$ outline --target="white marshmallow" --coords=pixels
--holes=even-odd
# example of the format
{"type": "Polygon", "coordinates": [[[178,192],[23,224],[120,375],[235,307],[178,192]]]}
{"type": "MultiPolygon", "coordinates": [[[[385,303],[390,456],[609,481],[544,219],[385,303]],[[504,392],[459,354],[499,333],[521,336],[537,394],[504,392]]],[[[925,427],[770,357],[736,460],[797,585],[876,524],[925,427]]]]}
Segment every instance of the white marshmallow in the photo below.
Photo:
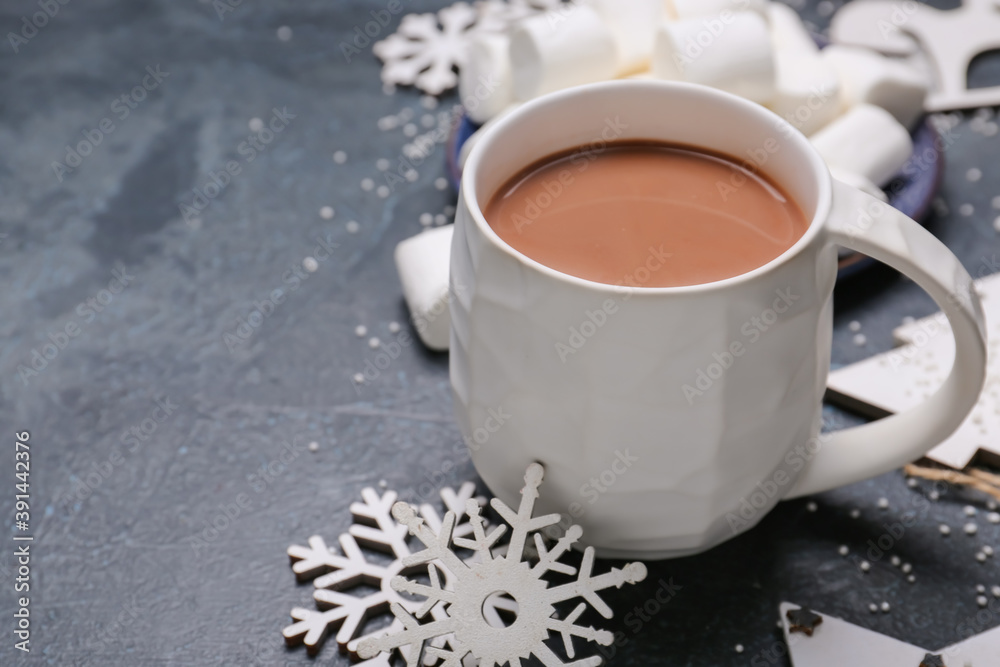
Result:
{"type": "Polygon", "coordinates": [[[425,345],[434,350],[448,350],[450,341],[449,278],[450,252],[454,225],[450,224],[420,233],[399,243],[395,249],[394,258],[403,289],[403,293],[419,336],[425,345]]]}
{"type": "Polygon", "coordinates": [[[591,6],[566,4],[559,9],[530,17],[519,22],[512,30],[510,46],[514,95],[517,100],[526,101],[544,94],[570,87],[613,78],[617,70],[618,56],[615,41],[611,30],[591,6]]]}
{"type": "Polygon", "coordinates": [[[778,2],[770,2],[767,9],[770,21],[772,40],[776,50],[792,52],[802,54],[816,54],[819,50],[816,42],[803,23],[798,13],[792,8],[778,2]]]}
{"type": "Polygon", "coordinates": [[[929,87],[927,76],[912,66],[897,59],[889,58],[864,48],[832,45],[821,51],[821,57],[832,65],[840,78],[842,90],[842,103],[845,108],[859,104],[872,104],[886,109],[902,124],[910,129],[923,114],[923,106],[929,87]]]}
{"type": "Polygon", "coordinates": [[[460,70],[459,83],[459,93],[467,114],[475,122],[484,123],[507,107],[513,100],[512,78],[510,59],[509,38],[506,34],[490,33],[480,33],[471,40],[468,47],[466,60],[460,70]]]}
{"type": "Polygon", "coordinates": [[[883,186],[897,174],[912,154],[913,148],[909,132],[890,113],[879,107],[867,104],[856,106],[811,137],[812,143],[830,167],[838,169],[864,177],[878,186],[883,186]]]}
{"type": "Polygon", "coordinates": [[[618,56],[618,75],[625,75],[640,71],[647,68],[651,60],[657,27],[664,18],[664,6],[662,0],[586,0],[586,4],[591,5],[611,30],[615,39],[618,56]]]}
{"type": "Polygon", "coordinates": [[[662,23],[658,31],[653,61],[653,72],[658,78],[684,81],[712,86],[761,103],[769,102],[775,94],[775,71],[773,50],[767,24],[758,13],[749,11],[721,15],[710,20],[698,19],[662,23]]]}
{"type": "Polygon", "coordinates": [[[806,135],[811,135],[837,117],[841,110],[839,79],[835,68],[817,55],[783,50],[776,53],[776,95],[768,105],[772,110],[806,135]]]}
{"type": "Polygon", "coordinates": [[[869,180],[863,176],[843,170],[837,167],[830,167],[831,176],[835,179],[860,190],[879,199],[884,202],[888,202],[888,197],[884,191],[869,180]]]}
{"type": "Polygon", "coordinates": [[[727,10],[732,12],[747,11],[756,11],[766,18],[767,14],[768,0],[665,0],[665,8],[668,16],[675,20],[684,20],[697,17],[716,16],[727,10]]]}

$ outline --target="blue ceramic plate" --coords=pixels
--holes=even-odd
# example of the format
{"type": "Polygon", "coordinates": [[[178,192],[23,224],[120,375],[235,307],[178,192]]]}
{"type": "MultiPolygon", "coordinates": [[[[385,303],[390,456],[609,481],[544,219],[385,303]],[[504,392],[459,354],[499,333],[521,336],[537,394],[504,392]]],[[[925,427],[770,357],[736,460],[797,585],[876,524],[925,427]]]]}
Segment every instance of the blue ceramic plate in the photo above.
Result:
{"type": "MultiPolygon", "coordinates": [[[[885,189],[890,204],[916,221],[923,223],[928,215],[933,200],[941,184],[944,173],[943,151],[938,150],[940,135],[929,119],[925,119],[912,134],[914,151],[909,160],[900,173],[885,189]]],[[[456,125],[449,140],[446,157],[448,177],[456,191],[461,178],[461,171],[458,166],[462,146],[479,127],[463,114],[461,121],[456,125]]],[[[867,256],[849,251],[843,251],[839,260],[839,278],[851,275],[874,262],[867,256]]]]}

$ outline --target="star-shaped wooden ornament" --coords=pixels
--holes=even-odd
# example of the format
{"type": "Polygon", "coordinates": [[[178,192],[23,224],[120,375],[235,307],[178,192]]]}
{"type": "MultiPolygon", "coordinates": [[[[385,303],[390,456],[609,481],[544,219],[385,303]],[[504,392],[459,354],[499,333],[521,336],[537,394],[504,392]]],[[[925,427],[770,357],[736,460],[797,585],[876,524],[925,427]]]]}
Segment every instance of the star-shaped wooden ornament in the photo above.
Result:
{"type": "Polygon", "coordinates": [[[941,649],[933,650],[911,645],[831,616],[810,611],[789,602],[783,602],[780,607],[785,637],[793,667],[842,667],[846,665],[853,667],[997,667],[1000,663],[1000,626],[941,649]],[[817,617],[821,620],[813,625],[811,634],[793,630],[799,619],[817,617]]]}

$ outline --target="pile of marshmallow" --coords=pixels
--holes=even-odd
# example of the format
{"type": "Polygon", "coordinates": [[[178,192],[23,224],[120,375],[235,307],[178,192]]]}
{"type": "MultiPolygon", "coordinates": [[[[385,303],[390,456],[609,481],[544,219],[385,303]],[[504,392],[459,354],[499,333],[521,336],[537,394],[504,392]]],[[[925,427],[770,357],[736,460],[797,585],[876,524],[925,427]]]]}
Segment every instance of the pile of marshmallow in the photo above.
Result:
{"type": "MultiPolygon", "coordinates": [[[[911,64],[862,48],[833,45],[820,50],[796,12],[786,5],[766,0],[581,0],[521,20],[502,33],[480,33],[471,40],[460,74],[460,93],[469,116],[474,122],[487,125],[522,103],[548,93],[578,85],[617,78],[646,78],[689,82],[719,88],[766,106],[810,138],[837,178],[885,199],[881,188],[897,174],[914,151],[909,132],[922,115],[929,82],[925,73],[911,64]]],[[[478,137],[474,135],[462,149],[461,165],[478,137]]]]}

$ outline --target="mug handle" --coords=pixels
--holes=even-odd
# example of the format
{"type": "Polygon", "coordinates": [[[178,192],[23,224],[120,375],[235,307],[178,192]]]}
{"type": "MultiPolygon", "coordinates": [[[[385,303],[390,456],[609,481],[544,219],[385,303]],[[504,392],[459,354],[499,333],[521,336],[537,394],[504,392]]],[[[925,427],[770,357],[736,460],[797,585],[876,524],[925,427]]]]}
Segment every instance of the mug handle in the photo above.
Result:
{"type": "Polygon", "coordinates": [[[817,493],[888,472],[922,456],[956,430],[976,404],[986,378],[987,344],[982,306],[969,274],[946,246],[920,225],[894,208],[855,188],[833,179],[833,207],[826,223],[826,232],[831,242],[868,255],[902,272],[927,291],[948,318],[955,340],[955,361],[949,376],[939,390],[923,403],[911,409],[877,421],[835,432],[820,438],[820,447],[802,472],[787,498],[817,493]]]}

